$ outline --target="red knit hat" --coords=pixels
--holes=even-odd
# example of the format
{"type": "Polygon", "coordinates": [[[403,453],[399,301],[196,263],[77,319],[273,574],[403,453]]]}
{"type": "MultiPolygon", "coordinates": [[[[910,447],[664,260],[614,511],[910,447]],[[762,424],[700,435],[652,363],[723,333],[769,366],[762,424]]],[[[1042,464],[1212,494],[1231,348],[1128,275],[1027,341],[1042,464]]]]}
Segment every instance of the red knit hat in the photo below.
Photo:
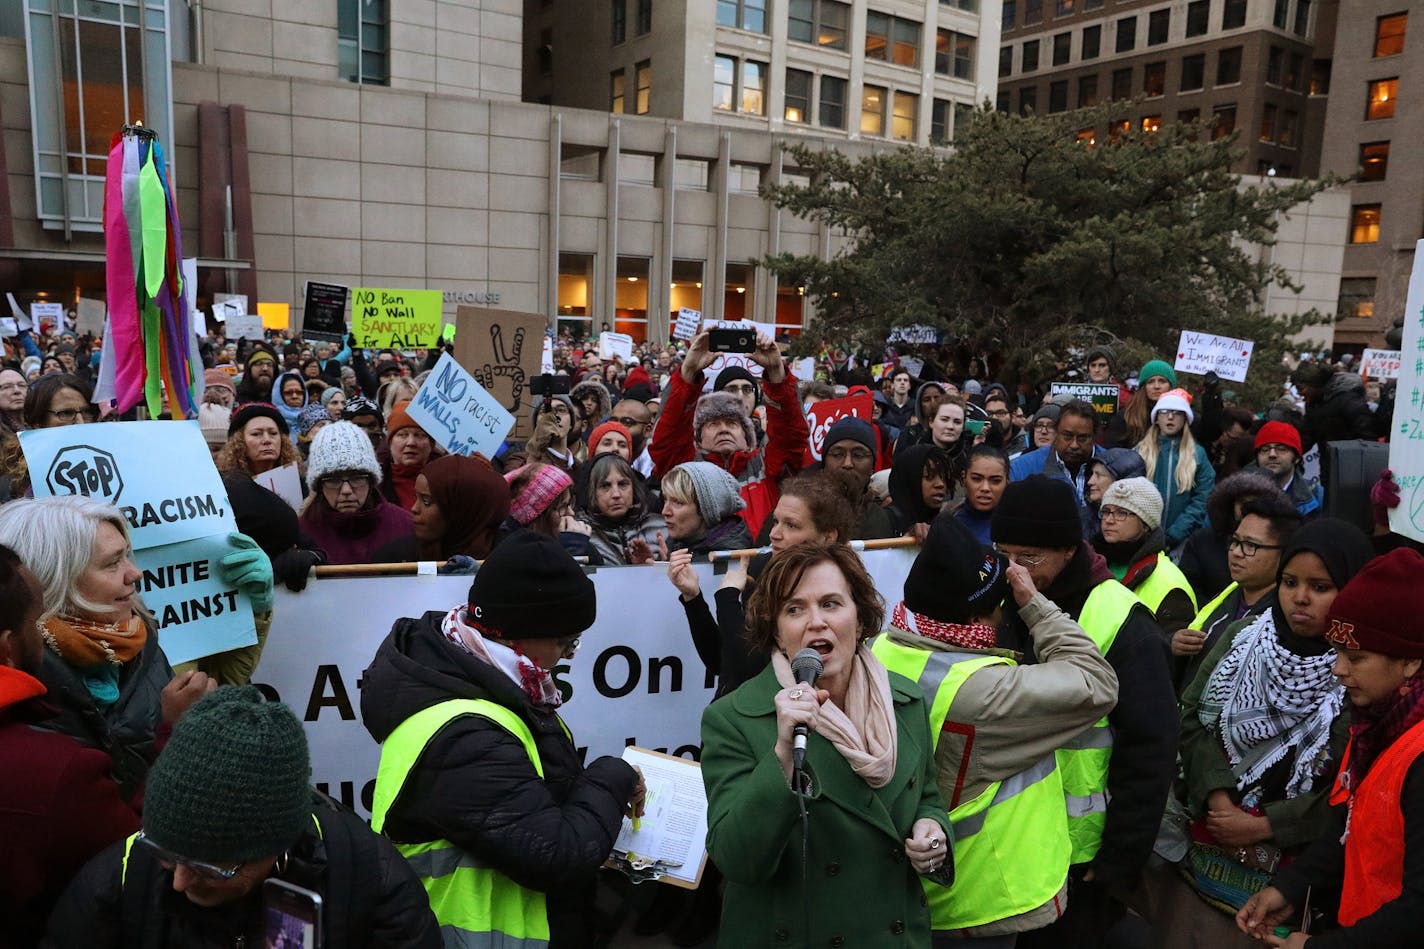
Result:
{"type": "Polygon", "coordinates": [[[1284,445],[1292,449],[1298,457],[1304,455],[1301,437],[1296,427],[1286,422],[1272,420],[1265,423],[1255,437],[1254,448],[1258,452],[1264,445],[1275,444],[1284,445]]]}
{"type": "Polygon", "coordinates": [[[1417,609],[1416,591],[1424,584],[1424,557],[1412,549],[1398,548],[1371,561],[1352,578],[1338,594],[1332,604],[1328,616],[1330,623],[1325,637],[1338,648],[1358,649],[1398,658],[1424,658],[1424,623],[1417,609]]]}
{"type": "Polygon", "coordinates": [[[595,427],[591,433],[588,444],[590,452],[595,451],[600,441],[606,434],[613,433],[622,434],[628,447],[628,453],[624,454],[624,459],[628,461],[632,460],[630,456],[632,448],[633,440],[627,427],[615,420],[609,420],[595,427]]]}
{"type": "Polygon", "coordinates": [[[407,400],[396,403],[393,407],[390,415],[386,423],[386,433],[388,438],[393,436],[396,432],[406,428],[419,428],[418,423],[409,415],[407,409],[411,402],[407,400]]]}

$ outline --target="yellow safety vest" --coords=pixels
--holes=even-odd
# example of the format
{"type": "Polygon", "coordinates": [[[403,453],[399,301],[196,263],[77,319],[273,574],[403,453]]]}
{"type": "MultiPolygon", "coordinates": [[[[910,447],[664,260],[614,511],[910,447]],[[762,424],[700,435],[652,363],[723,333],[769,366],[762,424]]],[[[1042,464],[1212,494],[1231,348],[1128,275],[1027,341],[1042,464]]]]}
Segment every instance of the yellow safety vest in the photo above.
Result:
{"type": "Polygon", "coordinates": [[[1168,593],[1179,589],[1186,593],[1194,610],[1198,609],[1194,592],[1182,571],[1165,553],[1159,552],[1154,568],[1145,580],[1131,591],[1155,614],[1168,593]]]}
{"type": "MultiPolygon", "coordinates": [[[[988,786],[975,798],[958,803],[948,814],[953,832],[955,881],[949,888],[922,879],[931,912],[932,928],[937,931],[960,930],[1014,917],[1042,906],[1056,895],[1068,877],[1069,849],[1063,792],[1053,754],[1047,755],[1025,770],[988,786]]],[[[1013,660],[999,656],[925,650],[894,642],[883,634],[873,642],[873,651],[888,669],[917,681],[930,706],[931,741],[937,746],[950,706],[963,683],[977,670],[994,665],[1014,665],[1013,660]]]]}
{"type": "Polygon", "coordinates": [[[1198,611],[1194,619],[1192,628],[1204,632],[1208,632],[1206,625],[1215,611],[1220,608],[1227,598],[1239,589],[1239,584],[1233,581],[1214,598],[1198,611]]]}
{"type": "MultiPolygon", "coordinates": [[[[1065,794],[1072,864],[1089,862],[1098,852],[1105,823],[1108,771],[1114,736],[1105,716],[1057,751],[1057,761],[1065,794]]],[[[1141,605],[1141,600],[1117,580],[1107,580],[1097,585],[1089,595],[1077,621],[1105,657],[1110,649],[1122,624],[1134,606],[1141,605]]]]}
{"type": "MultiPolygon", "coordinates": [[[[550,941],[545,894],[517,884],[483,860],[443,839],[428,842],[395,844],[425,886],[447,948],[454,949],[545,949],[550,941]]],[[[527,724],[513,710],[484,699],[454,699],[429,707],[404,720],[383,742],[373,799],[372,828],[380,833],[390,808],[430,740],[452,720],[471,714],[487,718],[521,741],[537,773],[543,778],[542,762],[527,724]]]]}

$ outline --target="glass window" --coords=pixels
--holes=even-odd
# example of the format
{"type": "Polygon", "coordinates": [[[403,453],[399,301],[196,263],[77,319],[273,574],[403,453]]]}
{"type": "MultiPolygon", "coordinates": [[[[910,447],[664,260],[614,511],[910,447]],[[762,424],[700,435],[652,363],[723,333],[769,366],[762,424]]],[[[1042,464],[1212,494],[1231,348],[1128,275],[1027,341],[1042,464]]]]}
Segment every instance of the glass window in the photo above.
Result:
{"type": "Polygon", "coordinates": [[[714,63],[713,108],[730,112],[734,107],[734,100],[736,61],[733,57],[721,55],[715,55],[714,63]]]}
{"type": "Polygon", "coordinates": [[[1205,54],[1196,54],[1183,57],[1182,61],[1180,91],[1185,92],[1198,91],[1204,88],[1205,54]]]}
{"type": "Polygon", "coordinates": [[[1272,21],[1274,26],[1279,29],[1284,30],[1288,27],[1289,17],[1290,0],[1275,0],[1272,21]]]}
{"type": "MultiPolygon", "coordinates": [[[[937,30],[936,42],[935,72],[942,75],[952,75],[956,78],[965,79],[973,79],[975,39],[971,36],[947,30],[937,30]]],[[[1004,69],[1004,56],[1001,48],[1000,61],[1000,69],[1004,69]]]]}
{"type": "Polygon", "coordinates": [[[1134,48],[1136,39],[1136,17],[1125,17],[1117,21],[1115,48],[1115,52],[1120,53],[1129,52],[1134,48]]]}
{"type": "Polygon", "coordinates": [[[1280,86],[1284,67],[1284,50],[1276,46],[1271,46],[1268,51],[1265,79],[1267,83],[1280,86]]]}
{"type": "Polygon", "coordinates": [[[748,114],[757,115],[765,115],[765,80],[767,64],[749,60],[742,63],[741,111],[748,114]]]}
{"type": "Polygon", "coordinates": [[[1263,109],[1259,138],[1262,142],[1270,143],[1274,141],[1278,107],[1273,104],[1266,104],[1263,109]]]}
{"type": "Polygon", "coordinates": [[[1091,128],[1079,129],[1075,137],[1075,141],[1088,147],[1093,147],[1096,143],[1096,134],[1094,129],[1091,128]]]}
{"type": "Polygon", "coordinates": [[[725,267],[723,318],[727,320],[747,319],[753,311],[754,291],[755,265],[727,263],[725,267]]]}
{"type": "Polygon", "coordinates": [[[1111,79],[1111,99],[1116,100],[1130,99],[1133,95],[1132,86],[1132,68],[1128,67],[1112,71],[1111,79]]]}
{"type": "Polygon", "coordinates": [[[816,41],[818,45],[827,48],[841,50],[847,50],[850,15],[850,4],[834,0],[818,0],[818,29],[816,41]]]}
{"type": "Polygon", "coordinates": [[[1067,111],[1068,105],[1068,80],[1058,80],[1050,83],[1049,92],[1048,109],[1049,113],[1058,113],[1067,111]]]}
{"type": "Polygon", "coordinates": [[[601,167],[603,150],[595,147],[563,144],[560,149],[560,178],[594,181],[601,180],[601,167]]]}
{"type": "Polygon", "coordinates": [[[1398,78],[1392,78],[1368,82],[1367,120],[1383,119],[1393,117],[1395,112],[1398,78]]]}
{"type": "Polygon", "coordinates": [[[934,98],[932,105],[930,137],[930,145],[947,145],[950,140],[950,130],[949,125],[951,113],[951,103],[947,100],[934,98]]]}
{"type": "Polygon", "coordinates": [[[1179,110],[1177,114],[1177,121],[1181,124],[1188,124],[1196,122],[1200,119],[1200,109],[1196,108],[1179,110]]]}
{"type": "Polygon", "coordinates": [[[1303,55],[1297,52],[1292,52],[1287,58],[1287,65],[1282,78],[1282,83],[1284,87],[1291,90],[1305,91],[1298,89],[1303,77],[1303,55]]]}
{"type": "Polygon", "coordinates": [[[627,18],[627,0],[611,0],[611,40],[614,45],[622,43],[626,40],[627,18]]]}
{"type": "Polygon", "coordinates": [[[1212,139],[1217,140],[1230,136],[1235,131],[1236,115],[1237,110],[1234,104],[1217,105],[1213,109],[1213,116],[1212,139]]]}
{"type": "Polygon", "coordinates": [[[1307,35],[1309,24],[1309,12],[1311,5],[1311,0],[1297,0],[1297,4],[1292,31],[1296,34],[1303,37],[1307,35]]]}
{"type": "Polygon", "coordinates": [[[651,31],[652,27],[652,0],[637,0],[638,4],[637,9],[637,18],[636,31],[638,35],[643,35],[651,31]]]}
{"type": "Polygon", "coordinates": [[[571,331],[577,338],[589,334],[591,322],[589,306],[594,280],[594,255],[582,254],[560,253],[558,261],[558,279],[557,324],[560,331],[571,331]]]}
{"type": "Polygon", "coordinates": [[[1341,278],[1337,314],[1341,318],[1370,318],[1374,316],[1374,299],[1376,292],[1377,278],[1373,277],[1341,278]]]}
{"type": "Polygon", "coordinates": [[[1349,242],[1353,244],[1377,243],[1379,239],[1381,208],[1380,204],[1353,205],[1351,211],[1350,234],[1349,242]]]}
{"type": "Polygon", "coordinates": [[[716,20],[718,25],[762,33],[766,32],[766,0],[717,0],[716,20]]]}
{"type": "Polygon", "coordinates": [[[1055,13],[1055,17],[1065,17],[1073,14],[1075,7],[1075,0],[1056,0],[1055,13]]]}
{"type": "Polygon", "coordinates": [[[1097,75],[1087,75],[1078,77],[1078,96],[1077,107],[1082,108],[1090,107],[1098,104],[1099,100],[1098,81],[1097,75]]]}
{"type": "Polygon", "coordinates": [[[1282,110],[1280,117],[1280,122],[1277,139],[1277,143],[1282,147],[1291,148],[1296,147],[1296,140],[1299,121],[1299,116],[1297,112],[1292,110],[1282,110]]]}
{"type": "Polygon", "coordinates": [[[790,0],[788,7],[788,39],[795,41],[808,43],[813,42],[815,17],[813,0],[790,0]]]}
{"type": "Polygon", "coordinates": [[[1376,181],[1385,180],[1386,176],[1390,144],[1387,140],[1382,142],[1361,143],[1359,157],[1360,172],[1358,176],[1360,181],[1376,181]]]}
{"type": "Polygon", "coordinates": [[[1025,73],[1034,71],[1038,68],[1040,40],[1029,40],[1022,43],[1022,50],[1021,71],[1025,73]]]}
{"type": "Polygon", "coordinates": [[[1155,10],[1149,14],[1148,35],[1147,42],[1149,46],[1167,43],[1170,29],[1170,9],[1155,10]]]}
{"type": "Polygon", "coordinates": [[[1028,116],[1036,113],[1037,109],[1036,88],[1032,86],[1023,87],[1019,92],[1019,104],[1020,114],[1028,116]]]}
{"type": "Polygon", "coordinates": [[[702,159],[677,158],[674,164],[674,188],[686,190],[707,191],[710,179],[710,162],[702,159]]]}
{"type": "Polygon", "coordinates": [[[388,80],[387,68],[388,50],[388,29],[387,0],[376,0],[370,3],[361,2],[358,7],[357,0],[339,0],[338,19],[338,58],[340,75],[349,81],[363,83],[386,84],[388,80]]]}
{"type": "Polygon", "coordinates": [[[1024,25],[1033,25],[1042,22],[1042,0],[1025,0],[1025,10],[1024,25]]]}
{"type": "Polygon", "coordinates": [[[1191,0],[1187,7],[1186,29],[1185,34],[1188,38],[1203,35],[1209,30],[1210,0],[1191,0]]]}
{"type": "Polygon", "coordinates": [[[1017,11],[1017,5],[1016,0],[1004,0],[1002,5],[1001,22],[1001,30],[1006,31],[1014,28],[1017,11]]]}
{"type": "Polygon", "coordinates": [[[1143,90],[1147,97],[1160,97],[1165,94],[1166,62],[1146,63],[1144,70],[1143,90]]]}
{"type": "Polygon", "coordinates": [[[1310,77],[1308,90],[1310,95],[1328,95],[1329,91],[1332,68],[1332,60],[1312,60],[1310,77]]]}
{"type": "Polygon", "coordinates": [[[867,13],[866,25],[865,58],[883,61],[888,61],[889,33],[891,17],[883,13],[872,11],[867,13]]]}
{"type": "Polygon", "coordinates": [[[863,89],[860,131],[864,134],[882,137],[885,133],[887,90],[883,87],[866,84],[863,89]]]}
{"type": "Polygon", "coordinates": [[[615,114],[621,114],[625,113],[626,81],[625,69],[618,69],[611,74],[610,111],[615,114]]]}
{"type": "Polygon", "coordinates": [[[1122,135],[1129,133],[1132,127],[1132,120],[1125,119],[1112,123],[1109,128],[1109,134],[1110,142],[1116,143],[1122,135]]]}
{"type": "Polygon", "coordinates": [[[651,62],[646,60],[635,64],[636,94],[636,114],[648,114],[650,107],[651,83],[651,62]]]}
{"type": "Polygon", "coordinates": [[[966,34],[956,33],[955,37],[954,50],[954,69],[953,74],[956,79],[973,80],[975,59],[976,39],[972,36],[966,34]]]}
{"type": "Polygon", "coordinates": [[[616,260],[615,313],[614,331],[631,335],[636,343],[646,339],[648,316],[650,270],[651,261],[647,258],[618,256],[616,260]]]}
{"type": "Polygon", "coordinates": [[[916,137],[917,118],[919,95],[896,91],[893,97],[892,138],[899,141],[914,141],[916,137]]]}
{"type": "Polygon", "coordinates": [[[1233,29],[1243,27],[1246,19],[1247,5],[1247,0],[1225,0],[1222,19],[1222,29],[1233,29]]]}
{"type": "Polygon", "coordinates": [[[1053,39],[1052,62],[1054,66],[1066,65],[1071,57],[1071,33],[1064,32],[1055,35],[1053,39]]]}
{"type": "Polygon", "coordinates": [[[1404,12],[1377,18],[1375,36],[1374,57],[1397,55],[1403,51],[1406,31],[1408,14],[1404,12]]]}
{"type": "Polygon", "coordinates": [[[1228,85],[1241,82],[1242,47],[1233,47],[1219,51],[1218,56],[1216,86],[1228,85]]]}
{"type": "Polygon", "coordinates": [[[1142,118],[1141,123],[1142,130],[1147,133],[1155,133],[1160,130],[1161,122],[1161,115],[1150,115],[1142,118]]]}
{"type": "Polygon", "coordinates": [[[1082,35],[1081,54],[1081,59],[1086,60],[1095,59],[1099,56],[1101,41],[1101,24],[1084,28],[1082,35]]]}
{"type": "Polygon", "coordinates": [[[1084,0],[1083,6],[1085,10],[1091,10],[1100,8],[1104,5],[1104,0],[1084,0]]]}
{"type": "Polygon", "coordinates": [[[685,308],[703,311],[703,277],[704,263],[699,260],[684,260],[674,259],[672,263],[671,282],[669,302],[671,320],[669,325],[675,325],[677,314],[680,309],[685,308]]]}
{"type": "Polygon", "coordinates": [[[745,163],[733,163],[729,166],[728,183],[729,191],[739,193],[756,194],[760,188],[762,171],[761,166],[745,163]]]}
{"type": "Polygon", "coordinates": [[[846,125],[845,115],[848,81],[842,78],[823,75],[819,79],[818,124],[823,127],[837,129],[845,129],[846,125]]]}
{"type": "Polygon", "coordinates": [[[968,133],[974,120],[976,110],[976,106],[969,104],[958,102],[953,107],[954,123],[953,134],[957,140],[968,133]]]}
{"type": "Polygon", "coordinates": [[[787,68],[786,73],[784,95],[784,118],[786,122],[801,124],[809,122],[813,73],[787,68]]]}
{"type": "Polygon", "coordinates": [[[1011,96],[1008,90],[1003,89],[999,89],[996,94],[995,107],[996,111],[1000,113],[1006,114],[1011,111],[1011,96]]]}
{"type": "Polygon", "coordinates": [[[949,75],[952,65],[953,31],[942,29],[937,29],[935,39],[935,49],[934,70],[937,75],[949,75]]]}
{"type": "Polygon", "coordinates": [[[892,24],[892,38],[891,61],[898,65],[914,67],[918,67],[922,24],[909,20],[894,17],[892,24]]]}
{"type": "Polygon", "coordinates": [[[998,76],[1002,78],[1008,76],[1012,73],[1013,55],[1013,48],[1010,46],[1005,46],[1000,48],[998,76]]]}
{"type": "MultiPolygon", "coordinates": [[[[716,21],[718,26],[737,27],[739,19],[739,5],[738,0],[717,0],[716,13],[716,21]]],[[[615,0],[615,6],[619,5],[619,0],[615,0]]]]}

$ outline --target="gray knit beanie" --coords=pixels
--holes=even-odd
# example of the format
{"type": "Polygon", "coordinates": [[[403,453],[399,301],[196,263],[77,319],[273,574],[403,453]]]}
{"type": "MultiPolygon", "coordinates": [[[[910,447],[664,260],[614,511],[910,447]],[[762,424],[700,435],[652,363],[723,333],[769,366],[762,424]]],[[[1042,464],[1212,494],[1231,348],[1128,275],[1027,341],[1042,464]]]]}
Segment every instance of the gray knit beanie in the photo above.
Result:
{"type": "MultiPolygon", "coordinates": [[[[686,462],[673,469],[685,471],[692,482],[698,508],[704,522],[709,527],[714,526],[745,508],[746,504],[740,495],[740,487],[736,479],[724,469],[710,462],[686,462]]],[[[730,399],[738,399],[735,395],[727,394],[730,399]]]]}
{"type": "Polygon", "coordinates": [[[325,426],[313,437],[308,461],[307,484],[314,491],[323,476],[344,471],[363,471],[369,474],[377,485],[382,481],[382,473],[369,437],[365,431],[348,421],[339,421],[325,426]]]}
{"type": "Polygon", "coordinates": [[[749,449],[756,446],[755,430],[746,412],[745,404],[740,397],[730,392],[714,392],[703,396],[698,400],[694,414],[694,441],[700,443],[702,430],[705,424],[714,419],[728,419],[736,421],[742,426],[749,449]]]}
{"type": "MultiPolygon", "coordinates": [[[[580,417],[575,407],[571,396],[567,394],[555,394],[548,397],[563,403],[569,411],[571,419],[576,419],[580,417]]],[[[545,401],[545,396],[533,396],[531,406],[531,422],[536,424],[542,407],[545,401]]]]}
{"type": "Polygon", "coordinates": [[[1163,508],[1163,498],[1153,482],[1143,477],[1133,477],[1115,481],[1105,490],[1101,503],[1102,507],[1110,506],[1120,508],[1137,516],[1150,531],[1160,527],[1163,508]]]}

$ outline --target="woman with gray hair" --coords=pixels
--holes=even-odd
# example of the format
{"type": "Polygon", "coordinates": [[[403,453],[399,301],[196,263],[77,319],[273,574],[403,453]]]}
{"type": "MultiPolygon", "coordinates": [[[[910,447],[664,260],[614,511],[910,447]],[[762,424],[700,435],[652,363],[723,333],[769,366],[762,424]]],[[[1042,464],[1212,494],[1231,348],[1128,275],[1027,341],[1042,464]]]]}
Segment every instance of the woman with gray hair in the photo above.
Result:
{"type": "MultiPolygon", "coordinates": [[[[139,790],[158,751],[155,739],[162,723],[172,723],[218,682],[206,673],[194,670],[175,675],[159,644],[156,624],[137,596],[141,573],[134,563],[128,523],[117,508],[79,495],[15,501],[0,508],[0,545],[11,547],[39,582],[44,598],[38,626],[46,647],[38,675],[58,713],[49,727],[110,755],[116,780],[125,798],[139,790]]],[[[238,533],[229,536],[237,550],[218,562],[221,577],[251,595],[255,612],[271,614],[271,564],[253,541],[238,533]]]]}

